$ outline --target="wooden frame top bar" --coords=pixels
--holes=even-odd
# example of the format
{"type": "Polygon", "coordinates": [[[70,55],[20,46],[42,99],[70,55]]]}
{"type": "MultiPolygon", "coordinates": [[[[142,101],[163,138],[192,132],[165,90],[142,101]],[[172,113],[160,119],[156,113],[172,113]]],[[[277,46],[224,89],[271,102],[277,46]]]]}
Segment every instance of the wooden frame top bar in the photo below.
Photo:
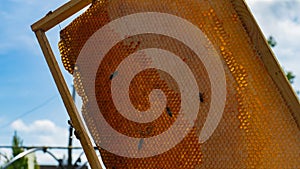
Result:
{"type": "Polygon", "coordinates": [[[283,98],[291,111],[299,129],[300,129],[300,103],[296,93],[295,93],[284,72],[267,42],[253,15],[252,14],[244,1],[245,0],[237,0],[231,1],[243,24],[245,29],[253,44],[262,57],[261,58],[269,74],[274,82],[278,88],[283,98]]]}
{"type": "Polygon", "coordinates": [[[42,30],[45,32],[52,28],[58,24],[74,14],[82,9],[88,5],[91,4],[92,0],[72,0],[68,2],[54,11],[53,12],[51,11],[43,18],[38,21],[31,26],[32,31],[37,32],[35,31],[42,30]]]}

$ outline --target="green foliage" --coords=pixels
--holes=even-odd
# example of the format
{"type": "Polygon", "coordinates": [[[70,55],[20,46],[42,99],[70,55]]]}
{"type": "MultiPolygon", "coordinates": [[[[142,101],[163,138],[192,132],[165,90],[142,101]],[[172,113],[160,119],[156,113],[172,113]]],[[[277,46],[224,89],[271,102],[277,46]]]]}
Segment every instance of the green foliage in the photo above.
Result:
{"type": "MultiPolygon", "coordinates": [[[[24,150],[22,147],[23,145],[23,141],[17,134],[17,132],[15,132],[12,141],[12,157],[9,159],[6,155],[7,162],[8,162],[19,154],[25,151],[24,150]]],[[[22,157],[13,163],[9,166],[8,165],[7,169],[28,169],[28,158],[26,157],[22,157]]],[[[36,160],[36,158],[34,155],[34,169],[40,169],[40,168],[36,160]]]]}
{"type": "MultiPolygon", "coordinates": [[[[286,74],[287,79],[288,79],[291,84],[293,83],[296,76],[290,71],[287,71],[286,74]]],[[[273,37],[271,36],[270,35],[267,41],[268,43],[271,47],[275,47],[277,43],[273,37]]],[[[299,91],[297,91],[297,94],[299,94],[299,91]]]]}
{"type": "Polygon", "coordinates": [[[294,82],[295,75],[291,72],[289,70],[286,74],[287,78],[291,84],[294,82]]]}
{"type": "Polygon", "coordinates": [[[272,48],[276,46],[277,43],[273,37],[274,36],[269,36],[268,41],[268,43],[272,48]]]}
{"type": "Polygon", "coordinates": [[[40,169],[40,167],[37,162],[36,157],[34,157],[34,169],[40,169]]]}
{"type": "MultiPolygon", "coordinates": [[[[21,148],[23,144],[23,142],[19,136],[18,137],[17,132],[15,132],[13,137],[12,144],[12,156],[13,156],[12,158],[23,152],[24,152],[23,148],[21,148]]],[[[28,169],[28,159],[25,157],[23,157],[16,161],[11,165],[6,169],[28,169]]]]}

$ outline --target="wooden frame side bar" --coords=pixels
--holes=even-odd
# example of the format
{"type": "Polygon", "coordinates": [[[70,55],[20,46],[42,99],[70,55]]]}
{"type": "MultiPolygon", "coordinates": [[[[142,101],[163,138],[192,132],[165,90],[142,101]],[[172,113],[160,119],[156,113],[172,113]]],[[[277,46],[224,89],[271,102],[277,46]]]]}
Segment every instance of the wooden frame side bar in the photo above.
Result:
{"type": "Polygon", "coordinates": [[[76,107],[63,76],[52,50],[44,31],[38,29],[35,33],[48,65],[56,84],[68,113],[75,129],[79,137],[81,144],[89,162],[91,167],[94,169],[102,169],[101,165],[93,146],[88,135],[86,131],[83,123],[76,107]]]}
{"type": "Polygon", "coordinates": [[[239,16],[247,33],[260,56],[269,74],[281,93],[286,103],[290,109],[299,129],[300,129],[300,104],[297,96],[295,92],[291,86],[285,74],[276,58],[268,44],[262,32],[249,9],[244,0],[232,0],[232,4],[234,5],[235,9],[239,16]]]}
{"type": "Polygon", "coordinates": [[[79,137],[82,146],[90,165],[94,169],[102,169],[102,167],[89,137],[76,107],[63,76],[49,42],[45,33],[47,31],[77,12],[85,7],[91,3],[91,0],[71,0],[65,4],[54,11],[49,13],[43,18],[38,21],[31,26],[32,30],[34,31],[39,43],[47,63],[63,101],[74,127],[79,137]]]}
{"type": "Polygon", "coordinates": [[[65,4],[54,11],[52,12],[50,11],[46,16],[35,23],[31,26],[31,29],[35,32],[41,29],[42,30],[45,32],[47,31],[61,22],[77,12],[85,7],[91,3],[91,0],[71,0],[65,4]]]}

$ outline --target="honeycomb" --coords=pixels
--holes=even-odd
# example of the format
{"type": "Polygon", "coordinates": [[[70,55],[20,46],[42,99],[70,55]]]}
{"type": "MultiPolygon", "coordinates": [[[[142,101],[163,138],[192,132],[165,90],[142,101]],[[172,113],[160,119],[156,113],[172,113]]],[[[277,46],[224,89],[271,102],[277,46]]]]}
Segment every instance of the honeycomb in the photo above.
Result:
{"type": "MultiPolygon", "coordinates": [[[[83,14],[78,17],[60,32],[61,39],[59,43],[59,47],[64,68],[74,76],[74,84],[83,101],[82,115],[95,143],[98,147],[105,166],[112,169],[137,168],[182,168],[186,169],[217,168],[300,168],[300,132],[290,110],[261,60],[262,54],[257,52],[248,35],[231,1],[165,0],[156,1],[150,0],[100,0],[94,2],[83,14]],[[155,33],[164,31],[169,26],[162,24],[153,26],[154,31],[150,31],[142,26],[153,21],[145,18],[152,14],[174,18],[180,18],[178,23],[187,23],[174,27],[175,33],[155,33]],[[219,106],[212,105],[216,100],[224,103],[221,120],[214,120],[217,116],[212,116],[214,122],[218,124],[209,137],[202,142],[200,138],[204,127],[209,118],[210,110],[219,106]],[[141,114],[158,112],[157,118],[140,122],[122,113],[133,109],[141,114]],[[191,107],[197,110],[192,125],[177,123],[183,117],[192,112],[181,113],[191,107]],[[225,93],[217,87],[219,81],[211,81],[216,77],[222,76],[217,72],[219,66],[224,73],[225,93]],[[146,51],[175,56],[177,62],[163,60],[163,56],[148,56],[146,51]],[[151,145],[148,140],[155,139],[167,132],[174,129],[174,125],[178,126],[169,137],[164,137],[151,145]],[[144,20],[138,20],[127,23],[125,19],[136,14],[146,15],[144,20]],[[122,30],[132,29],[132,33],[137,30],[145,30],[145,33],[128,34],[121,38],[122,30]],[[95,74],[84,74],[81,70],[85,68],[89,70],[96,64],[95,74]],[[185,43],[190,41],[203,52],[201,56],[190,46],[185,43]],[[204,34],[201,41],[195,40],[201,38],[199,34],[193,34],[191,27],[195,27],[204,34]],[[115,148],[109,149],[102,145],[107,140],[111,140],[115,148]],[[193,98],[183,99],[186,93],[192,93],[197,96],[198,102],[193,98]],[[191,80],[196,86],[192,87],[180,84],[191,80]],[[187,65],[189,74],[182,73],[182,65],[187,65]],[[152,155],[138,156],[144,148],[146,154],[153,151],[152,155]],[[107,130],[102,126],[103,119],[112,130],[107,130]],[[133,144],[124,138],[133,138],[137,141],[133,144]],[[129,82],[125,78],[115,82],[124,76],[132,76],[129,82]],[[123,137],[118,137],[107,131],[114,131],[123,137]],[[112,24],[119,23],[126,25],[121,28],[112,24]],[[158,152],[160,147],[170,147],[164,151],[158,152]],[[84,64],[79,64],[79,56],[84,59],[84,64]],[[220,60],[220,65],[214,64],[213,59],[220,60]],[[166,103],[162,108],[154,105],[161,105],[164,99],[166,103]],[[159,89],[163,96],[159,94],[152,94],[159,89]],[[177,77],[165,70],[172,70],[177,77]],[[94,99],[96,103],[96,108],[91,105],[94,99]],[[130,106],[126,103],[124,98],[128,98],[130,106]],[[184,136],[176,142],[178,138],[183,132],[184,136]],[[100,31],[105,38],[98,37],[100,31]],[[95,43],[90,42],[91,37],[95,39],[95,43]],[[125,87],[128,83],[128,90],[124,92],[125,87]],[[97,51],[106,51],[102,55],[97,51]],[[131,64],[124,64],[125,59],[131,64]],[[100,62],[98,57],[91,56],[102,56],[100,62]],[[159,69],[153,65],[162,66],[159,69]],[[129,62],[130,58],[136,62],[129,62]],[[178,81],[177,76],[183,80],[178,81]],[[122,105],[120,109],[116,104],[122,105]],[[83,51],[92,52],[87,54],[83,51]]],[[[177,19],[165,21],[159,17],[152,20],[170,25],[177,19]]]]}

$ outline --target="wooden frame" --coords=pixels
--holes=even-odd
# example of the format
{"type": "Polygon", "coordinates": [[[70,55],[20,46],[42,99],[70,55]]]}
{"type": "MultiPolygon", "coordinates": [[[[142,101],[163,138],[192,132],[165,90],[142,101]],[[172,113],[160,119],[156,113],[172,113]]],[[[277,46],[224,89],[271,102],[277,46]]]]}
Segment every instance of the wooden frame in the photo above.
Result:
{"type": "MultiPolygon", "coordinates": [[[[45,33],[47,31],[83,8],[92,3],[92,0],[71,0],[56,10],[48,14],[43,18],[31,26],[32,29],[35,33],[43,53],[61,96],[68,113],[73,123],[75,129],[78,133],[80,138],[79,139],[89,162],[92,168],[96,169],[100,169],[102,168],[93,147],[90,139],[88,136],[76,107],[73,101],[62,74],[54,55],[45,33]]],[[[268,71],[272,79],[275,83],[280,91],[283,98],[290,109],[299,129],[300,129],[300,105],[297,96],[290,85],[284,73],[266,41],[254,18],[243,0],[233,0],[230,2],[234,5],[235,9],[243,23],[244,27],[257,51],[261,54],[264,65],[268,71]]]]}
{"type": "Polygon", "coordinates": [[[300,129],[300,104],[297,96],[295,92],[291,86],[284,72],[272,51],[259,27],[249,9],[243,0],[232,0],[232,4],[234,5],[235,9],[239,16],[239,17],[243,23],[245,29],[253,44],[262,57],[261,58],[269,74],[281,93],[283,98],[290,109],[299,129],[300,129]]]}
{"type": "Polygon", "coordinates": [[[48,65],[56,84],[68,113],[75,129],[79,137],[81,144],[89,162],[90,166],[94,169],[102,169],[101,165],[93,146],[91,141],[86,131],[77,109],[68,88],[63,76],[50,45],[45,33],[47,31],[72,15],[91,3],[91,1],[85,0],[72,0],[67,3],[56,10],[48,14],[43,18],[31,26],[32,29],[35,33],[48,65]]]}

